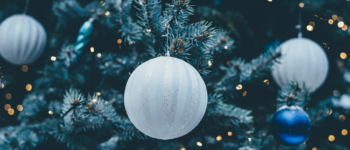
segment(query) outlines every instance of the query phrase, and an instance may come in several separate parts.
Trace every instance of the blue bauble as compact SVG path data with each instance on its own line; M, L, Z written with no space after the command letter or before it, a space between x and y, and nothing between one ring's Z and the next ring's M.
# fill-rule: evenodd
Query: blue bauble
M285 145L291 146L300 144L302 143L308 138L311 126L311 123L309 118L305 111L301 108L297 106L282 106L281 108L277 110L271 121L271 130L273 135L275 139Z

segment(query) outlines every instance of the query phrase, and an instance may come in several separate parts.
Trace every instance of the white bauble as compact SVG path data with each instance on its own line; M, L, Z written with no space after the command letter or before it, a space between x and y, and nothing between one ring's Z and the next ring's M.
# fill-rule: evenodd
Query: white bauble
M281 87L285 86L292 81L297 81L301 86L304 82L310 92L313 92L319 88L324 82L327 76L329 67L328 60L326 55L322 47L315 42L309 39L305 38L294 38L286 41L280 45L282 57L279 59L280 63L275 63L272 69L272 74L273 78L277 83Z
M35 61L42 54L46 44L47 38L46 32L41 24L37 20L30 16L23 14L17 14L9 17L4 20L0 25L0 53L3 58L7 61L15 65L20 65L29 64Z
M180 137L190 132L199 124L205 113L207 105L207 91L205 83L196 69L184 61L173 57L157 57L159 58L152 59L142 64L133 72L128 80L125 91L125 97L124 102L127 114L133 124L143 133L153 138L166 140Z

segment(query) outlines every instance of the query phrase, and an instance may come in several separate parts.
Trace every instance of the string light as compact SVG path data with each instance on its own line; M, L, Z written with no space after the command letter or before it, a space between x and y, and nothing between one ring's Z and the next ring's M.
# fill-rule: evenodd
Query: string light
M99 96L101 95L101 92L96 92L96 95Z
M332 113L332 108L329 113L330 116Z
M240 84L239 83L236 87L237 90L242 90L243 86Z
M231 61L229 60L227 60L227 65L231 65Z
M344 122L345 120L346 119L344 115L340 115L339 118L339 119L342 123L343 120Z
M53 113L50 109L48 112L49 115L52 115Z
M342 28L343 31L346 31L348 28L347 24L346 26L345 24Z
M106 11L105 14L107 16L111 13L108 11Z
M51 56L51 61L56 61L56 57L55 56Z
M342 59L346 59L347 58L347 54L345 52L341 52L340 55L341 60Z
M118 44L121 44L122 42L121 38L120 40L119 38L117 41Z
M248 140L250 143L252 139L250 138L248 138Z
M227 50L228 48L228 46L224 46L224 49Z
M23 110L23 106L21 105L17 105L17 109L18 111L22 111Z
M212 63L209 59L208 64L208 66L212 66Z
M300 5L299 6L302 8L303 8L305 4L302 2L298 4Z
M132 45L134 43L131 41L130 40L129 45Z
M310 25L315 26L315 22L314 21L310 21L309 24Z
M12 96L10 93L7 93L5 96L6 99L9 100L13 97Z
M10 108L11 110L11 106L8 104L7 103L4 107L4 108L7 112Z
M228 133L228 136L232 136L232 132L230 130Z
M268 2L272 2L272 0L267 0Z
M99 58L102 56L101 53L98 53L97 56Z
M335 15L332 15L332 19L335 20L338 18L337 15L333 14Z
M31 84L27 84L26 87L26 88L27 91L31 91L32 89L32 85Z
M142 1L139 1L140 5L143 5Z
M181 148L181 150L187 150L185 148ZM141 5L142 5L142 4L141 3Z
M222 140L222 136L220 135L219 134L216 138L217 141L221 141Z
M97 101L97 99L92 99L92 102L96 103Z
M345 136L349 133L348 132L346 129L343 129L341 132L342 135Z
M328 138L329 141L332 142L336 139L335 138L334 135L329 135Z
M313 28L315 28L311 25L307 25L307 27L306 27L308 31L313 31Z
M196 144L197 144L197 146L201 147L202 145L202 143L198 141Z
M269 80L267 79L266 78L263 82L267 84L268 86L269 84Z
M4 86L4 83L1 83L1 88L4 88L5 84Z
M313 147L312 150L317 150L317 148L315 147Z
M27 72L28 70L28 66L27 65L23 65L22 68L22 69L23 72Z
M91 47L90 50L91 53L95 52L94 51L94 47Z
M13 115L14 113L14 109L10 108L8 111L9 116L10 115Z
M328 22L331 26L334 22L333 19L329 19Z
M148 29L145 31L150 32L151 32L151 29Z
M244 97L247 95L247 91L244 91L242 94L243 98Z
M339 28L342 28L344 26L344 22L343 21L339 21L337 25L338 25Z

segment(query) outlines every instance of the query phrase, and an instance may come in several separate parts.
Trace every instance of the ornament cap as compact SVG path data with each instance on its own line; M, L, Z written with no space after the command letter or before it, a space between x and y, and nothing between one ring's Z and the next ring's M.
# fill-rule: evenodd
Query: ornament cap
M170 57L170 52L168 51L167 50L166 57Z

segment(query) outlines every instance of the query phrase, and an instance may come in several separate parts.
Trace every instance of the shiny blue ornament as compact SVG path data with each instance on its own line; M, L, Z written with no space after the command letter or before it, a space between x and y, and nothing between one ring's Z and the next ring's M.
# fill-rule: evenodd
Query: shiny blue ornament
M291 146L300 144L302 143L308 138L311 126L311 123L309 118L305 111L301 108L297 106L282 106L275 114L272 119L271 122L271 130L273 135L275 139L285 145Z
M80 55L83 51L83 49L89 41L90 40L90 36L92 32L93 28L93 24L92 23L93 19L89 19L89 20L84 22L84 23L81 27L79 31L75 45L75 49L76 49L78 55Z

